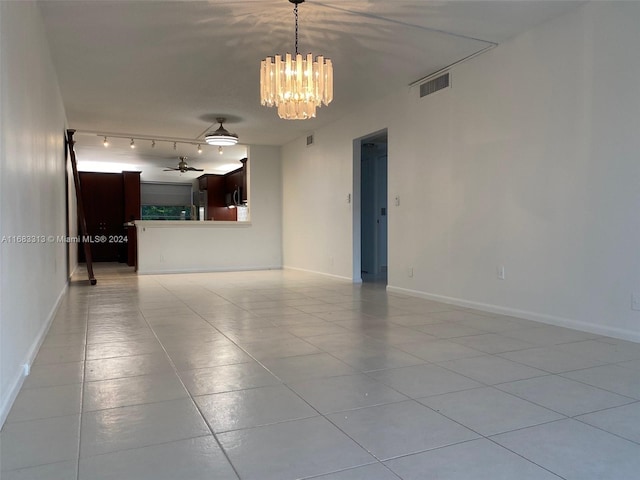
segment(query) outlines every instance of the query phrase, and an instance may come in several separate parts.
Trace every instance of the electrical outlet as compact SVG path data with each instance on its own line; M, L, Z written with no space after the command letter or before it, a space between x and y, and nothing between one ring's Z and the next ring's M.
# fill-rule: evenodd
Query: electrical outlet
M640 311L640 294L632 294L631 303L631 309L633 310Z
M498 266L497 269L497 278L501 280L504 280L505 278L505 267L503 266Z
M414 271L413 267L409 267L408 270L408 277L411 277L411 279L414 275Z

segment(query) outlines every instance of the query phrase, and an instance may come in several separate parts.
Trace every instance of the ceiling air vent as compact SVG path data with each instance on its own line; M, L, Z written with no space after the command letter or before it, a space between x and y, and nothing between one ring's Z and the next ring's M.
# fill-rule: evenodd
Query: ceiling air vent
M313 135L308 135L306 138L306 145L309 146L313 145L314 141L314 139Z
M447 73L442 75L420 85L420 97L424 97L431 94L443 89L450 87L450 77L449 73Z

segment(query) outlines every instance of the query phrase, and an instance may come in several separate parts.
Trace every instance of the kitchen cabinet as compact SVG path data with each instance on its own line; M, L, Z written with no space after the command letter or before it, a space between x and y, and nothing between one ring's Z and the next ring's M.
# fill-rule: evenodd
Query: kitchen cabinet
M94 262L125 262L131 265L135 265L135 233L127 230L123 224L130 221L140 219L140 172L109 173L87 172L79 172L79 177L87 230L86 234L91 240L90 248ZM83 248L78 248L79 262L85 261ZM133 245L129 245L130 239Z
M128 266L135 266L137 269L137 232L133 220L141 220L141 195L140 178L141 172L122 171L123 179L124 209L125 228L127 240L127 251L126 262Z
M198 179L198 183L200 190L207 190L207 211L206 220L233 221L237 221L237 209L232 207L245 203L247 200L247 173L246 158L241 160L243 166L238 169L224 175L210 174L201 175Z

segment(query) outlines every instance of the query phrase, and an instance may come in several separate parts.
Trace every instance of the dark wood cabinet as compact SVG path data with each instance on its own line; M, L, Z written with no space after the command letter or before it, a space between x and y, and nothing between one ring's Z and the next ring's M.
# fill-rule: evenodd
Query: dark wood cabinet
M87 235L90 240L90 245L93 262L126 262L131 265L135 265L135 258L130 258L131 246L128 240L132 240L135 248L135 236L130 239L131 235L124 226L125 222L140 219L140 172L113 173L79 172L79 176L87 228ZM85 261L83 248L79 248L79 262ZM87 239L81 238L81 243Z
M127 238L127 261L128 266L137 266L137 234L135 224L127 225L136 220L141 219L141 195L140 178L141 172L126 171L122 173L123 177L124 210L125 230Z
M210 174L201 175L198 179L198 184L201 191L206 189L207 193L207 220L228 221L237 221L237 208L229 208L247 202L247 158L241 159L242 167L224 175Z
M124 218L126 222L141 219L141 195L140 178L141 172L126 171L122 173L123 179L124 211Z

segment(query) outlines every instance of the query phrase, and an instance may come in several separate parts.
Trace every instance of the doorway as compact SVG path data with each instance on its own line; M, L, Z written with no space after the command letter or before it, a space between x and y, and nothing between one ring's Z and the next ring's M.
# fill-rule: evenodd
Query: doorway
M387 188L388 177L387 172L387 130L360 139L360 250L361 278L364 283L376 283L386 285L387 281L388 255L387 231L388 227Z

